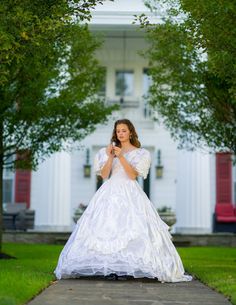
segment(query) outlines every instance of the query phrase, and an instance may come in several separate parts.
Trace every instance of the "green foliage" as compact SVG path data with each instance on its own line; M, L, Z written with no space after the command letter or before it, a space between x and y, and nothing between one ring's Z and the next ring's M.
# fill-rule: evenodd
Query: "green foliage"
M2 1L0 5L0 37L1 41L0 52L0 123L2 150L0 146L0 155L4 155L5 165L12 154L26 150L30 151L30 164L22 161L18 162L18 166L36 166L39 160L70 145L71 142L78 141L94 130L96 125L105 121L113 108L104 106L103 100L94 97L101 85L102 77L102 69L94 57L94 52L100 43L93 38L89 32L85 23L90 17L90 11L93 6L102 1L58 1L52 0L48 1L30 0L16 1Z
M94 53L99 44L92 36L88 30L86 23L91 17L91 9L101 0L49 0L45 1L39 0L2 0L0 4L0 137L0 252L1 250L2 214L2 179L3 167L35 168L39 161L53 153L70 147L71 143L78 142L94 130L97 124L104 122L115 107L105 107L103 100L94 97L99 90L103 78L102 69L94 57ZM17 154L19 158L13 158Z
M163 118L164 122L171 132L173 137L179 140L182 146L193 147L206 144L213 149L220 149L236 152L236 28L236 2L229 0L223 2L219 0L206 1L202 0L195 2L188 0L167 0L163 1L155 0L149 0L147 5L157 14L165 10L165 15L160 19L158 24L151 24L145 15L135 17L141 22L141 26L147 30L150 47L146 55L150 63L150 74L153 80L149 97L150 104L154 107Z

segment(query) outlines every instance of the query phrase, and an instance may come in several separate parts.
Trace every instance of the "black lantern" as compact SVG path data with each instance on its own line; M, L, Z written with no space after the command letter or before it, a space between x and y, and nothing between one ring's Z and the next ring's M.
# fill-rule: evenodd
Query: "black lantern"
M163 177L163 165L161 165L161 152L159 149L157 152L157 158L156 173L156 178L158 178L158 179Z
M91 165L89 163L89 149L86 149L86 164L84 164L84 177L86 178L91 177Z

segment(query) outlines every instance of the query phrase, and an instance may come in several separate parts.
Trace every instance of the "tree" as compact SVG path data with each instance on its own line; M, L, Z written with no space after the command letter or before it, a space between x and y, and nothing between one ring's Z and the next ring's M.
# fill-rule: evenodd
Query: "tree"
M199 146L207 146L214 150L224 150L236 153L236 2L229 0L224 1L216 0L207 1L201 0L197 1L185 0L150 0L145 2L153 12L160 16L162 12L163 17L159 19L157 24L151 24L147 17L142 15L137 18L141 21L141 26L146 29L150 46L146 54L150 64L149 72L153 81L149 96L149 102L162 118L174 138L179 140L180 146L192 148Z
M55 152L68 148L72 142L79 141L95 129L96 124L104 122L114 108L105 106L102 100L94 97L101 85L102 75L102 69L94 57L94 51L99 46L99 42L95 40L89 32L86 23L90 16L90 11L98 1L92 0L87 1L77 0L70 1L58 0L41 1L37 0L5 1L0 3L0 38L1 42L0 51L0 199L2 203L2 180L4 167L36 168L39 161ZM2 205L0 203L0 252L2 241ZM19 158L10 158L17 155Z

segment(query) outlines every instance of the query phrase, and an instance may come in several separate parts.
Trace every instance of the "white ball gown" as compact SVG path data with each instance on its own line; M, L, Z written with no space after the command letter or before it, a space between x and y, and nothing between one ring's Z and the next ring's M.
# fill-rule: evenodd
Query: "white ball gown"
M163 282L170 282L191 281L192 277L184 273L184 269L180 257L171 241L172 237L168 231L169 227L166 223L162 221L153 204L148 198L136 180L130 179L124 170L118 158L114 158L112 168L112 175L97 191L92 198L83 214L78 221L69 239L61 252L55 272L57 279L66 278L78 278L84 276L101 275L105 276L114 273L119 276L129 275L135 278L147 277L156 279ZM124 154L127 160L143 178L146 178L150 167L151 160L149 151L143 148L138 148ZM105 148L101 148L96 155L94 164L95 170L98 174L108 158Z

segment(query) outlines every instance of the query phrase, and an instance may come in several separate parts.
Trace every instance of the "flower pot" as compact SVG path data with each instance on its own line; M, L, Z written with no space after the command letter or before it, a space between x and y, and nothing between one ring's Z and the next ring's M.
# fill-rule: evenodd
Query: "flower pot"
M82 216L83 212L79 213L75 213L73 216L73 220L76 224L77 222L80 218Z
M158 212L158 213L161 218L170 228L175 224L177 220L176 218L176 214L173 212Z

